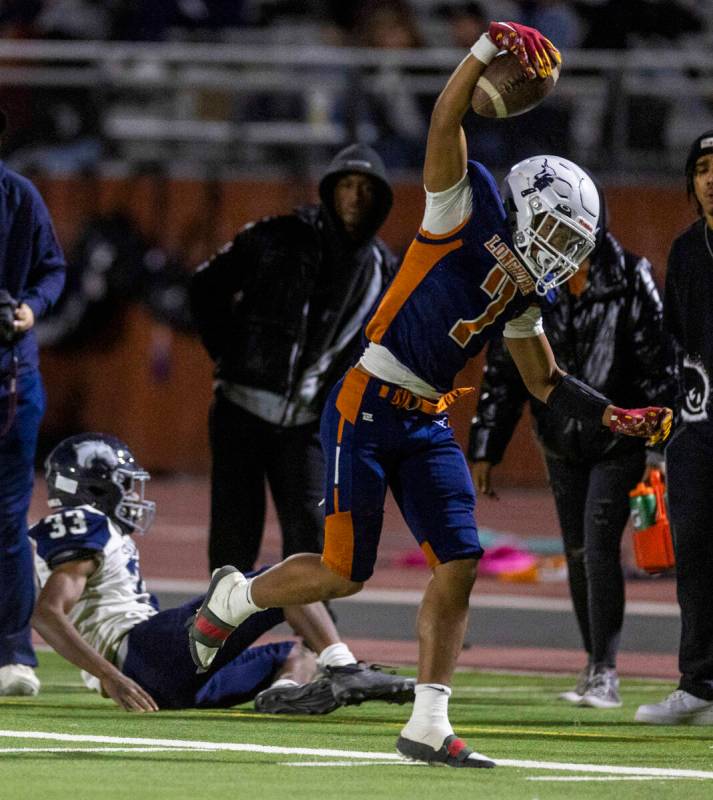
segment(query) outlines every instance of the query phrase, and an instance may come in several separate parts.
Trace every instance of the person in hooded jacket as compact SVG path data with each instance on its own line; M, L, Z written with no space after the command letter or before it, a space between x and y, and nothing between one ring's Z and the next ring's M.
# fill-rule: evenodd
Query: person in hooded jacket
M487 354L476 413L471 429L468 451L477 490L494 497L490 469L501 461L528 398L544 456L564 542L570 592L587 659L574 689L559 695L563 700L595 708L620 707L616 661L624 615L624 579L620 553L621 540L629 515L628 493L654 465L660 466L664 456L655 448L647 448L645 440L610 433L607 429L553 413L549 407L530 396L501 339L491 341ZM675 371L662 326L662 303L647 259L627 251L608 229L604 194L598 184L601 213L596 247L580 269L562 288L543 301L544 330L560 365L564 370L625 406L641 396L653 404L670 405L675 397Z
M209 422L212 459L209 558L211 570L228 562L245 571L254 568L262 540L266 512L265 481L269 484L282 531L284 557L299 552L321 552L323 532L324 461L319 436L319 419L327 393L355 358L362 324L396 270L396 258L376 235L392 207L392 193L381 157L367 145L353 144L337 153L319 183L320 204L299 206L292 214L268 217L244 227L230 244L197 269L191 280L190 296L193 319L204 344L215 364L215 391Z

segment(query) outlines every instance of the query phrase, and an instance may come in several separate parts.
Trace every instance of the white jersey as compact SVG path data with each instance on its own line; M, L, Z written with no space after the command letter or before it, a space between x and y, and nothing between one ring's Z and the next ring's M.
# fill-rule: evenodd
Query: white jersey
M60 509L44 518L30 529L29 533L36 543L35 567L42 587L55 567L68 561L91 558L98 564L95 572L88 578L83 593L69 615L80 636L110 662L116 663L118 649L125 636L134 626L156 614L158 609L154 598L147 592L139 571L139 551L131 536L122 534L120 530L105 514L90 506L84 506ZM89 688L98 689L98 679L82 671L82 677Z

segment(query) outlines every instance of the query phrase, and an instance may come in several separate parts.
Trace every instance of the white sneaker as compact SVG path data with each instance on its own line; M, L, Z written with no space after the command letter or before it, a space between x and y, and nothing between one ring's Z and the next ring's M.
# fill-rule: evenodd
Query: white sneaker
M21 664L10 664L0 668L0 696L34 696L38 694L40 687L40 682L35 673L34 669L29 666Z
M612 668L600 668L595 670L579 702L580 706L602 709L617 708L623 706L619 693L619 680L616 670Z
M593 673L593 665L589 664L579 673L574 689L562 693L557 696L561 699L574 704L578 704L581 700L586 690Z
M687 724L692 725L713 725L713 701L705 700L690 694L683 690L677 689L661 702L657 704L643 705L638 708L635 717L636 721L654 724L669 725Z

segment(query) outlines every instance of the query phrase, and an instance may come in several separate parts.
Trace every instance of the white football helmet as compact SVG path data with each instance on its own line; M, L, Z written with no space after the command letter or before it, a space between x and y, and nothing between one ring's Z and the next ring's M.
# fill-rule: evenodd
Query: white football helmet
M574 275L595 246L600 213L599 195L593 181L585 171L569 160L553 155L541 155L526 159L513 166L503 182L501 192L511 226L516 252L535 281L535 290L538 295L545 295L548 290L561 284Z

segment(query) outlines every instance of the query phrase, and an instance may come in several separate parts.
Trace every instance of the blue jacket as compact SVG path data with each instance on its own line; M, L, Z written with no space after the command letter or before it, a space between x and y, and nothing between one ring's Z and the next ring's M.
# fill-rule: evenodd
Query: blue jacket
M65 260L54 230L48 209L37 189L29 180L10 170L0 161L0 288L4 288L20 303L26 303L32 310L37 321L60 297L65 279ZM35 332L32 328L15 343L14 351L18 358L21 371L37 368L39 363L38 348ZM0 375L9 369L13 348L0 345Z

